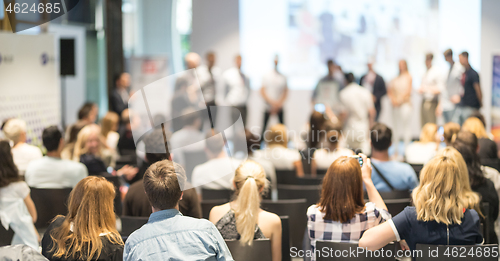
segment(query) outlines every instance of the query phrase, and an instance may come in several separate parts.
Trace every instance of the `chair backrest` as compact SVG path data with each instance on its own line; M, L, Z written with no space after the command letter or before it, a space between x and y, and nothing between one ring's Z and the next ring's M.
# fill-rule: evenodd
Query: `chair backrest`
M147 217L140 217L126 216L122 216L121 218L120 216L122 227L121 235L125 237L127 237L136 230L142 227L143 225L147 223L149 218Z
M321 186L317 185L278 185L278 199L295 199L306 198L308 206L315 204L319 201L320 196Z
M101 176L103 176L108 181L112 183L114 187L115 191L114 206L114 210L117 215L121 215L122 213L122 200L120 188L121 184L121 177L117 176L114 176L108 173L101 173L100 177Z
M205 151L201 150L199 151L187 151L181 152L184 154L185 164L185 170L187 181L191 182L192 173L194 169L196 166L204 163L207 161L207 157Z
M484 216L483 222L483 227L482 232L481 230L484 240L484 242L487 244L491 243L490 238L490 230L489 213L490 209L489 204L488 202L481 202L480 207L481 210Z
M263 200L261 203L261 208L265 210L276 214L279 216L289 216L289 224L291 229L290 231L291 245L301 250L304 233L307 226L307 221L306 212L308 207L306 199L291 199L289 200L279 200L275 201L267 200Z
M422 164L410 164L411 166L414 170L418 178L419 180L420 178L420 173L423 168L424 165Z
M324 175L319 175L315 177L310 176L298 177L296 179L296 185L319 185L321 184L324 177Z
M228 200L224 199L211 199L209 200L203 200L201 201L202 215L203 218L208 219L209 217L210 212L213 207L224 204L228 202Z
M393 243L387 245L381 249L374 251L369 252L362 248L358 248L358 243L344 243L325 241L316 241L316 247L317 251L316 261L347 260L368 261L372 260L387 261L395 261L395 247ZM351 254L354 250L355 255L353 257ZM390 251L392 256L390 258L388 252ZM321 251L325 249L328 251Z
M390 199L384 200L385 203L388 209L388 211L391 215L393 217L403 211L405 207L410 206L411 206L411 199L407 198L403 199Z
M14 235L14 232L10 227L9 230L5 230L5 229L0 223L0 247L4 246L11 245L12 240Z
M67 204L68 199L72 188L52 189L31 188L31 197L35 205L37 212L37 220L35 224L36 228L44 228L48 227L48 226L55 216L60 215L66 215L68 211Z
M416 251L412 251L416 261L421 261L450 260L464 260L487 261L498 261L498 245L494 244L484 245L439 245L417 244L416 247Z
M411 192L408 190L394 190L396 191L383 192L379 192L381 196L384 200L393 199L402 199L411 198Z
M217 189L219 190L212 189L208 189L202 188L202 196L203 200L223 199L227 201L228 201L231 199L234 192L233 190L227 189Z
M115 169L119 169L126 165L136 166L137 164L137 157L134 150L134 153L128 154L122 154L116 161Z
M290 238L290 230L289 217L287 216L280 216L282 228L282 261L291 261L290 248L291 239Z
M272 261L271 243L269 239L262 240L254 240L252 246L245 245L241 245L240 241L236 240L226 240L226 243L232 255L234 260L243 261L253 261L257 260L262 261Z
M280 170L276 169L276 176L277 184L297 184L296 178L296 171L294 170Z

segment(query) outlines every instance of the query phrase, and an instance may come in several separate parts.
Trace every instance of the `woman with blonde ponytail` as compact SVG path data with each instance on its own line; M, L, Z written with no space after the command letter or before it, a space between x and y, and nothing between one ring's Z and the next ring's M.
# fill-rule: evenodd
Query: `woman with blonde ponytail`
M248 160L237 168L233 181L236 198L231 202L213 208L210 213L209 220L216 225L224 239L231 240L240 240L241 244L248 245L252 245L253 240L268 238L271 240L273 261L277 261L281 260L281 220L276 214L265 211L260 208L261 197L263 193L267 192L269 185L264 170L258 163Z

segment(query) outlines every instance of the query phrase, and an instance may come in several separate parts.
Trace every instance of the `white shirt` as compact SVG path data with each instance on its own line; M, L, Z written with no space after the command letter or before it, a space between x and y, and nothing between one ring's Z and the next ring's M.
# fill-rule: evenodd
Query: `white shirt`
M369 127L369 110L374 108L373 98L371 92L365 88L355 83L349 83L340 93L340 100L342 105L344 109L348 114L346 124L346 128L359 131L368 131Z
M49 188L53 189L64 188L72 188L82 179L88 176L88 170L82 163L46 156L44 157L33 161L29 164L25 174L26 183L31 187L40 188Z
M242 161L240 160L228 157L218 158L212 159L204 163L197 166L193 169L192 178L192 184L200 195L201 192L201 188L212 189L232 189L232 182L235 172L236 168L240 165Z
M421 142L413 142L406 147L405 154L406 162L410 164L425 164L436 155L437 144L434 142L423 143Z
M106 146L107 146L111 149L116 150L117 146L120 136L117 132L113 131L110 131L107 136L106 139Z
M342 156L350 156L355 154L352 150L343 148L339 148L335 150L331 151L323 148L315 151L313 155L313 158L317 166L317 169L328 169L333 162L337 159Z
M274 69L265 74L262 80L262 85L266 94L268 98L274 101L277 101L281 99L286 89L287 85L287 80L285 76ZM266 103L266 108L270 110L270 105Z
M203 151L205 147L205 134L200 131L199 130L189 126L187 126L173 133L170 139L169 146L170 153L173 153L174 157L174 161L186 167L183 152L186 151L192 152L199 151Z
M422 79L422 87L427 88L435 89L436 88L440 90L441 92L444 88L444 83L443 74L439 69L439 68L435 66L431 66L431 68L426 71ZM438 96L429 91L423 92L423 96L425 100L433 100L433 99Z
M462 76L465 70L465 69L459 62L455 62L451 68L447 77L446 82L446 88L444 88L441 97L442 107L444 111L449 111L455 109L455 104L450 101L451 97L459 94L463 88L461 81Z
M253 157L256 158L262 158L270 161L274 166L276 170L291 170L295 169L294 162L301 160L301 155L297 150L291 149L278 145L272 145L262 150L258 150L254 152Z
M225 89L225 105L236 106L245 106L249 96L250 84L248 77L241 73L239 69L235 67L226 70L223 74Z
M24 143L23 144L16 146L11 149L13 157L14 162L16 165L19 171L19 175L24 175L29 163L33 160L38 159L43 157L41 150L38 147Z
M222 91L223 84L222 73L221 69L215 66L211 68L211 72L206 65L202 65L198 67L197 66L196 70L205 102L206 103L215 101L219 101L218 96L219 98L220 91Z

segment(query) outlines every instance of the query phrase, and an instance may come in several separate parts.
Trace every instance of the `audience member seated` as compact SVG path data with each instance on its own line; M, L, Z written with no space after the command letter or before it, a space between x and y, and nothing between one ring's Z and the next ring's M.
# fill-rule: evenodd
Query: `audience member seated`
M273 194L275 194L275 198L272 199L277 199L277 183L276 174L274 166L271 161L267 160L263 158L255 158L252 153L260 148L260 139L255 135L247 129L245 131L247 148L248 156L248 160L252 160L256 162L261 165L265 172L267 177L271 182L271 189Z
M73 160L73 154L78 135L79 133L87 124L83 123L78 123L73 125L70 129L69 137L66 139L67 141L61 153L61 158L67 160Z
M442 140L446 145L447 146L451 146L453 142L461 128L459 124L454 122L449 122L444 125L443 126L443 140Z
M405 150L405 154L406 162L412 164L424 164L428 162L436 153L439 147L437 132L438 128L436 124L432 123L426 123L422 128L419 141L409 144Z
M372 149L371 162L373 167L372 174L372 179L378 191L382 191L386 192L394 190L411 190L418 185L418 178L413 168L408 164L393 160L390 160L388 150L392 142L392 131L389 127L382 123L375 123L370 132L371 136L371 143ZM385 180L380 176L384 176Z
M188 217L183 216L179 211L179 201L183 195L182 190L186 181L185 173L181 165L167 160L163 160L155 163L149 167L144 176L144 185L145 191L153 210L148 222L129 236L125 245L123 261L144 260L210 260L233 261L232 256L217 228L207 220Z
M241 164L241 160L229 157L224 148L224 142L221 135L214 135L207 138L205 142L205 151L207 155L208 161L195 167L192 176L192 184L201 196L201 188L212 189L216 190L219 189L232 189L232 179L234 175L234 169Z
M326 148L320 148L315 151L311 160L311 175L315 177L317 173L317 169L328 169L333 162L338 158L342 156L349 156L354 155L353 151L349 149L340 147L339 142L341 138L341 130L332 130L327 132L326 137Z
M73 129L74 127L80 125L79 129L84 128L80 126L83 126L95 123L98 115L98 108L96 104L91 102L87 102L79 109L78 114L78 121L74 124L67 127L66 132L66 136L65 138L68 143L71 143L71 135L74 131ZM75 136L75 140L76 142L76 138ZM77 131L76 134L78 133Z
M121 123L118 130L119 136L118 145L117 143L118 152L122 155L126 154L131 151L135 151L136 147L132 131L132 126L130 121L132 115L130 113L129 109L124 109L121 115Z
M318 203L309 207L307 211L308 223L308 234L311 241L311 248L314 252L317 240L339 242L346 242L353 243L358 241L364 231L380 224L391 218L391 217L383 200L374 185L371 179L371 173L372 173L370 160L365 155L359 154L363 159L363 165L361 168L357 159L349 157L343 156L334 161L329 168L323 180L320 199ZM363 183L366 188L370 202L365 203L363 197ZM314 255L312 260L315 260Z
M123 259L123 242L121 237L116 228L116 224L113 203L115 195L115 190L113 184L101 177L89 176L80 181L71 192L68 201L68 214L65 216L57 216L49 226L44 234L42 241L42 254L50 260L97 260L118 261Z
M41 150L37 147L26 143L27 138L26 131L27 126L25 121L20 119L15 118L8 120L3 129L4 134L6 138L13 142L12 150L11 151L13 156L14 162L19 170L19 174L23 176L29 163L33 160L41 158L43 156Z
M110 149L114 151L116 151L118 142L120 137L120 136L117 131L118 131L119 117L117 113L113 112L108 112L101 121L101 134L104 139L104 143L108 149Z
M82 179L88 176L87 168L82 163L61 159L61 152L64 146L64 140L60 131L57 126L52 126L44 129L42 135L43 144L47 150L47 155L40 159L34 160L29 164L25 174L25 181L30 187L41 188L50 188L54 189L61 188L72 188Z
M185 167L187 162L190 159L185 158L184 152L188 152L203 151L204 145L202 141L205 139L205 135L200 130L203 122L201 117L193 108L189 108L184 110L182 114L179 118L182 120L181 129L173 133L170 142L171 148L175 149L176 158L175 161Z
M97 175L108 172L109 163L105 164L103 157L106 158L112 157L108 154L107 157L100 138L101 131L99 126L95 124L91 124L86 126L79 132L73 155L73 160L84 164L87 168L89 175ZM124 176L126 180L131 180L135 176L139 169L126 165L115 172L119 176ZM105 161L110 162L110 159Z
M264 169L255 161L248 160L238 167L234 176L234 184L236 195L236 199L226 204L214 207L210 212L209 220L214 223L224 239L229 240L240 240L242 244L251 245L253 240L270 238L272 247L272 261L280 261L282 257L281 248L281 220L276 214L265 211L260 208L260 202L262 198L262 194L267 192L269 185L265 175Z
M320 148L322 144L323 138L322 133L324 129L324 126L327 120L323 114L317 111L313 111L311 115L309 120L307 141L307 149L308 149L312 152L316 149Z
M12 242L13 245L18 244L24 244L38 250L38 234L34 226L37 218L37 214L35 206L30 195L30 189L26 183L22 181L12 157L10 143L6 140L0 140L0 226L8 225L15 233Z
M148 217L152 214L152 209L147 197L144 189L143 176L147 169L153 164L159 161L166 160L172 160L172 156L168 151L163 139L163 133L161 129L156 129L144 139L146 155L145 157L146 161L144 162L134 180L138 177L141 177L130 186L123 202L123 215L128 216L137 216ZM198 218L202 217L201 205L196 191L193 187L184 191L182 199L179 202L179 210L183 215Z
M425 165L421 172L420 184L414 190L412 196L414 206L406 208L390 220L365 232L359 242L359 246L372 251L383 247L389 243L396 240L400 242L404 249L416 250L416 244L451 245L471 245L483 243L480 229L479 204L480 200L479 195L472 191L470 187L466 163L458 151L451 147L447 147L438 152L436 156Z
M478 154L480 159L498 159L498 153L497 144L492 140L488 136L484 126L480 119L474 117L470 117L463 123L462 128L464 131L468 131L476 135L478 142L479 146L479 150Z
M499 198L493 182L485 177L477 153L468 145L459 141L455 141L452 146L460 152L467 166L471 189L481 196L481 203L485 202L489 203L489 213L482 213L487 218L489 226L489 242L484 242L488 244L497 244L498 242L497 236L494 229L494 225L499 213Z
M254 154L254 158L263 158L272 162L276 170L295 170L297 176L301 177L305 175L304 174L302 163L302 159L300 154L297 150L291 149L287 147L288 139L287 130L284 124L278 124L273 126L268 130L266 132L264 137L267 145L266 149L255 151Z

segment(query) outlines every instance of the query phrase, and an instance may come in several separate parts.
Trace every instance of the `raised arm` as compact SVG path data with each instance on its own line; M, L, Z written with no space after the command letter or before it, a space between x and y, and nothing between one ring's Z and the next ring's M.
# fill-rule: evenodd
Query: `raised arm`
M379 193L375 187L371 178L372 170L371 163L370 159L366 157L367 156L363 154L359 154L363 159L362 176L368 196L370 202L373 202L377 208L379 208L387 210L387 207Z

